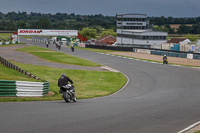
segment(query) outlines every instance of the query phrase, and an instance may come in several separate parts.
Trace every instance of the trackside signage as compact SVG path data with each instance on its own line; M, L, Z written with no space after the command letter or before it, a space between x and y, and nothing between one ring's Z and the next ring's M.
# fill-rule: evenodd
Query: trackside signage
M78 31L76 30L51 30L35 29L18 29L18 35L35 35L50 36L78 36Z

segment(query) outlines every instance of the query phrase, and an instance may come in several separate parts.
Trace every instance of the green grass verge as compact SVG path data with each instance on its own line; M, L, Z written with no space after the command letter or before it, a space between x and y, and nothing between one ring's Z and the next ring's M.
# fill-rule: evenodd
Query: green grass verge
M127 79L126 78L123 74L114 72L100 71L94 71L74 70L60 69L47 67L43 66L30 65L26 64L22 64L14 62L14 64L15 64L21 68L35 75L40 78L45 80L50 81L50 91L53 91L55 94L52 96L48 96L33 98L15 98L17 97L9 98L0 98L0 102L15 101L33 101L54 100L62 100L61 96L58 92L59 87L58 89L57 83L58 79L62 73L66 73L66 75L70 77L74 82L75 87L76 91L76 95L78 99L85 99L89 98L105 96L113 93L117 91L125 84ZM24 80L21 78L19 79L20 76L19 73L17 75L14 70L11 69L6 71L1 71L1 75L5 75L0 77L0 79L5 80L3 79L17 80ZM8 75L7 72L10 72L14 74L12 74L8 73ZM8 78L4 78L8 76L10 77ZM9 68L5 68L3 69L7 69ZM12 76L15 75L16 74L16 75L17 76Z
M113 50L108 50L100 49L90 48L76 47L77 49L90 51L95 52L103 53L110 52L116 52Z
M200 131L196 131L198 132L194 132L196 133L200 133Z
M26 47L19 49L16 50L21 51L33 54L34 55L47 60L50 61L60 63L75 65L93 67L102 66L99 64L95 63L88 60L87 60L73 56L69 55L59 52L58 52L48 49L35 46L28 46L30 47Z
M0 71L1 69L0 74L0 80L12 80L23 81L27 81L40 82L40 81L35 79L29 78L26 76L13 69L8 68L4 66L1 64L0 65Z
M27 35L25 36L20 36L27 39L32 39L32 36L30 35L31 36Z
M12 33L0 33L0 38L7 40L10 40L10 35L11 37Z

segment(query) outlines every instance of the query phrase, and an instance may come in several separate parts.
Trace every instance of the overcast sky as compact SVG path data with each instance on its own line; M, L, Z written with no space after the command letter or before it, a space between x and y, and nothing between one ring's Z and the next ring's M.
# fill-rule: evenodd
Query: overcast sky
M59 12L62 13L66 13L70 14L73 13L77 14L82 15L101 14L111 16L115 16L116 14L133 13L138 13L147 14L147 16L155 16L159 17L161 16L170 17L168 16L177 17L196 17L200 16L200 0L0 0L0 12L5 13L14 11L16 12L20 11L20 12L24 11L28 13L32 12L43 13L49 13L54 14Z

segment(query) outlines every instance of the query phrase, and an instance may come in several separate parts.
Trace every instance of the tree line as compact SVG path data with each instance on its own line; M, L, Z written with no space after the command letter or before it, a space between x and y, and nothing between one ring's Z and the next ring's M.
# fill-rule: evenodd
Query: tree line
M28 29L60 29L73 30L88 31L88 29L87 28L96 30L97 34L101 35L104 30L107 34L107 32L112 31L112 33L117 30L116 23L116 16L105 16L101 14L91 15L77 15L73 13L69 14L65 13L47 14L37 13L32 12L28 14L29 13L23 12L9 12L5 14L1 12L0 13L0 30L7 30ZM179 18L167 17L162 16L160 17L150 17L146 18L150 21L150 23L158 26L154 26L154 30L159 31L165 31L169 33L170 34L200 34L200 17L183 18ZM181 24L178 30L176 32L172 27L171 29L170 24ZM192 24L192 26L188 26L185 24Z
M154 26L154 30L159 31L164 31L169 33L170 34L200 34L200 17L183 18L179 18L167 17L161 16L163 17L153 17L149 18L151 24L157 25L158 26ZM180 24L179 29L178 27L177 31L169 26L171 25L169 24ZM188 26L188 24L191 24L191 26Z
M28 14L25 12L17 12L19 13L13 12L9 12L6 14L0 12L0 30L10 30L25 29L29 28L30 29L57 29L80 30L87 27L92 28L99 30L103 29L116 29L116 24L115 17L109 16L103 16L102 14L92 15L76 15L73 13L69 14L65 13L47 14L36 13L30 12L32 13Z

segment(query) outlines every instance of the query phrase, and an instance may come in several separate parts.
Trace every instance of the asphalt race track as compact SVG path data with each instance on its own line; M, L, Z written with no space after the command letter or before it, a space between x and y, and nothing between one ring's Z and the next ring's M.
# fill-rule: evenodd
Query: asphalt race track
M80 57L111 67L120 71L129 77L129 82L127 86L117 94L105 97L85 100L78 100L77 103L66 103L63 101L35 102L22 102L0 103L0 133L6 133L69 133L176 133L194 123L200 121L200 81L200 70L196 69L175 66L158 64L141 61L125 58L86 51L75 49L75 52L71 52L71 48L62 47L60 51L54 45L50 45L49 48L55 50ZM23 39L22 42L39 46L46 47L45 44L40 44Z

